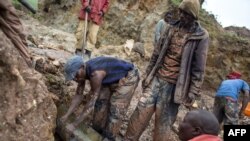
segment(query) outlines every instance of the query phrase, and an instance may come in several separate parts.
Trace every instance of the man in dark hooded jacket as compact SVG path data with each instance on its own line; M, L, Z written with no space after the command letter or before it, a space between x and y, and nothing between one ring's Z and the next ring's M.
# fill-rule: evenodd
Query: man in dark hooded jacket
M198 17L200 6L199 0L183 0L179 6L180 18L177 22L170 26L161 37L155 48L148 66L146 70L146 77L143 82L143 88L144 86L143 94L135 110L130 119L126 135L125 136L125 140L137 141L147 126L154 112L155 112L155 126L153 140L156 141L166 141L171 140L170 129L176 118L178 112L178 108L181 103L187 106L191 106L200 93L200 88L203 81L206 61L208 48L209 34L204 28L202 28L198 21Z

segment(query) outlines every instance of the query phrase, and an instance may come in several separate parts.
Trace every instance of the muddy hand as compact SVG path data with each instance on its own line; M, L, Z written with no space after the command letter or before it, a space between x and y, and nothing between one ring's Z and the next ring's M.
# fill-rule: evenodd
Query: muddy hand
M184 102L184 105L187 107L192 107L193 104L195 100L195 95L193 93L189 93L188 96Z

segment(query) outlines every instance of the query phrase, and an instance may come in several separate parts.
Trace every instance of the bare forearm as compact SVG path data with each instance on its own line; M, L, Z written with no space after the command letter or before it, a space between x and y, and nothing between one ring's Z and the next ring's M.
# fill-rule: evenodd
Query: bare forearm
M80 116L73 122L74 126L78 126L90 113L94 108L94 105L96 100L98 96L98 95L96 92L94 95L88 103L84 108Z
M72 113L75 109L81 102L83 98L83 96L81 95L75 95L72 100L71 104L66 114L67 115L73 114Z
M85 107L81 114L73 123L74 126L77 127L90 113L94 108L93 106L91 107L87 107L85 110Z
M250 96L244 96L242 103L242 106L240 112L242 113L246 107L248 103L249 97Z

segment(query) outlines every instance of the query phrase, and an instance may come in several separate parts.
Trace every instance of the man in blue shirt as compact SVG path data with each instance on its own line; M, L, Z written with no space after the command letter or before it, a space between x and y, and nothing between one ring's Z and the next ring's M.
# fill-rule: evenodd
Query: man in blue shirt
M244 80L240 79L241 75L241 74L237 72L233 72L226 76L229 79L222 81L217 91L214 103L214 113L220 123L224 122L225 125L237 125L238 123L239 116L242 116L243 112L247 105L249 98L249 87L247 83ZM240 91L242 91L244 95L243 98L241 110L239 111L238 99Z
M83 93L85 85L85 80L89 80L91 88L90 94L93 95L90 101L85 105L83 110L79 117L72 123L67 125L67 129L72 132L87 116L94 108L93 124L93 128L96 130L106 138L110 140L114 140L119 131L121 123L121 119L126 113L127 109L129 105L134 92L138 84L139 80L139 73L136 67L131 63L125 61L110 57L98 57L90 60L84 63L81 56L74 56L69 59L65 66L65 76L66 80L75 80L78 84L75 95L69 108L67 112L61 119L62 122L65 122L72 113L81 102L83 98Z

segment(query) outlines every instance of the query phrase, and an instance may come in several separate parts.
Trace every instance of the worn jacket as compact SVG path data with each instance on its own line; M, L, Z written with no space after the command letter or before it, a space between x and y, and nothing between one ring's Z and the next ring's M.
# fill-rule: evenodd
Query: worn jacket
M174 98L175 102L180 104L184 102L190 93L198 95L200 94L200 88L202 84L204 76L206 61L208 49L209 35L207 31L203 28L202 28L198 22L195 22L195 26L194 33L189 36L188 39L184 45L182 55L181 62L178 79L176 84L176 88ZM147 86L155 75L161 65L166 53L170 43L170 41L173 35L174 26L178 26L179 22L175 23L168 28L160 39L155 48L146 71L146 76L144 85Z
M103 19L103 15L100 15L100 12L104 13L103 14L107 12L109 4L109 0L86 0L82 0L82 7L79 14L79 19L84 20L85 20L85 14L86 14L84 9L88 6L88 1L90 2L91 11L89 15L88 16L88 20L90 20L94 22L95 24L99 25L101 24Z

